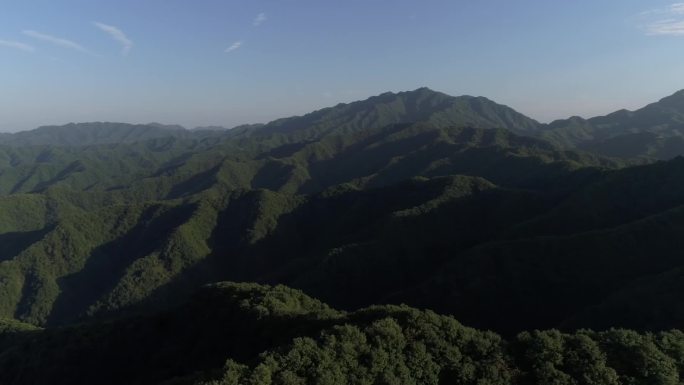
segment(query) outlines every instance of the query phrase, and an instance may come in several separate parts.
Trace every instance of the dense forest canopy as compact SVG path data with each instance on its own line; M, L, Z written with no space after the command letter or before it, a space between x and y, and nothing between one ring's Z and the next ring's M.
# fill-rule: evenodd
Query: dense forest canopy
M217 385L222 384L449 384L678 384L684 373L684 334L676 330L642 334L620 328L598 332L587 330L565 333L554 330L524 332L506 340L495 333L466 327L451 317L403 306L374 306L351 312L337 311L299 291L280 286L272 287L250 284L218 283L204 288L181 307L158 314L116 321L42 330L14 321L3 321L0 337L0 381L15 384L53 383L84 384L172 384Z

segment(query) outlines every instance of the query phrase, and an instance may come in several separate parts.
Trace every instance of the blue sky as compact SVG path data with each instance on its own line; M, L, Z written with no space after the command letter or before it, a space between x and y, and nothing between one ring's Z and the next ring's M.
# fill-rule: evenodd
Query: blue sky
M544 122L573 115L590 116L607 113L623 107L634 109L684 88L684 3L636 0L513 1L509 0L196 0L24 0L0 2L0 131L26 130L44 124L90 121L109 121L178 123L190 127L201 125L232 125L266 121L385 92L408 90L425 86L454 95L483 95Z

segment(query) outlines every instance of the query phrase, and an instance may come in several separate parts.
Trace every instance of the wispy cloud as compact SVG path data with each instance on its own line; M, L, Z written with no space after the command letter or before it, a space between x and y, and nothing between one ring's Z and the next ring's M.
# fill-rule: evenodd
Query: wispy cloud
M35 48L32 46L20 42L4 40L0 39L0 46L10 48L21 50L27 52L35 52Z
M241 41L237 41L232 44L232 45L225 49L225 52L228 53L236 50L240 48L243 44L243 42Z
M72 49L80 52L89 53L89 51L79 44L73 41L66 39L46 34L32 30L25 30L21 32L27 36L40 40L45 41L58 46L69 49Z
M646 20L642 27L647 35L654 36L684 36L684 3L674 3L667 6L669 7L652 9L644 12L640 15Z
M648 25L646 31L648 35L652 35L679 36L684 36L684 20L667 19L669 20L662 20L654 22Z
M254 18L253 23L254 26L259 26L267 20L267 16L264 12L260 13Z
M684 15L684 3L675 3L670 6L670 10L675 13Z
M127 56L132 48L134 44L125 34L125 33L118 28L117 27L98 22L93 22L93 24L106 33L110 35L115 41L119 42L122 46L122 55Z

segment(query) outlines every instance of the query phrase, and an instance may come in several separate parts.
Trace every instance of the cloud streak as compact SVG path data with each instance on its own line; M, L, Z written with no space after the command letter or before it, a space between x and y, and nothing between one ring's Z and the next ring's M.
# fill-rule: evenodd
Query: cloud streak
M670 10L674 13L684 15L684 3L675 3L670 6Z
M646 31L647 35L656 36L684 36L684 20L679 20L669 19L655 22L647 26Z
M81 52L85 53L89 53L89 51L79 44L73 41L66 39L46 34L32 30L25 30L21 33L32 38L44 41L63 48L72 49Z
M20 42L14 41L4 40L0 39L0 47L4 47L21 50L23 51L32 53L35 52L35 48L32 46Z
M264 12L260 13L254 18L253 23L254 26L257 27L264 23L267 19L267 16Z
M225 52L228 53L232 52L240 48L243 44L243 42L241 41L237 41L232 44L232 45L225 49Z
M127 56L132 48L134 44L126 35L123 31L118 28L117 27L98 22L93 22L94 25L107 34L116 41L121 44L122 48L121 52L123 56Z
M647 36L684 36L684 3L674 3L666 8L653 9L642 13L641 16L650 18L648 19L643 27Z

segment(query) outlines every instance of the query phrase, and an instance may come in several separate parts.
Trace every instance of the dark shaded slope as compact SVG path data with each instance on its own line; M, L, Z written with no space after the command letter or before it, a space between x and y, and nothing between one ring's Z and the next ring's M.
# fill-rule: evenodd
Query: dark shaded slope
M360 187L378 187L399 182L414 176L437 176L459 174L485 177L500 185L535 188L549 183L557 176L566 176L576 169L589 166L612 168L620 166L619 162L585 153L561 150L545 141L517 135L507 130L449 126L440 128L431 124L419 123L388 126L351 135L331 135L320 140L308 142L277 157L271 155L263 158L270 161L271 171L269 180L281 182L277 185L263 186L278 190L310 193L343 183L352 183Z
M684 158L679 157L670 161L606 172L602 178L597 178L594 183L589 184L579 190L551 211L528 223L521 225L511 233L516 236L571 234L591 230L611 227L649 216L666 210L684 204Z
M577 327L604 327L620 325L641 329L678 327L683 321L680 296L671 290L684 262L680 257L684 232L681 185L682 177L681 158L673 161L609 172L603 177L572 194L555 207L534 219L520 222L502 233L498 241L482 244L464 253L456 253L425 282L392 297L392 301L403 301L451 313L474 325L509 333L528 327L547 328L563 325ZM504 319L497 317L502 312L510 315Z

